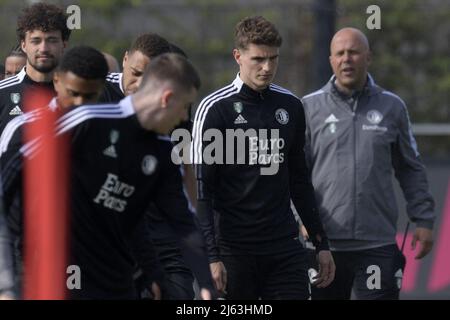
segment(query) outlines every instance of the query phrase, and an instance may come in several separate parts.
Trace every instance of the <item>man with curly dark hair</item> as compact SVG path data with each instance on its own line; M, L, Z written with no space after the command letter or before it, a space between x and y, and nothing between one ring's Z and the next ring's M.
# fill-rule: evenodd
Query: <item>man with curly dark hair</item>
M60 136L71 132L72 157L71 196L72 202L70 234L70 263L79 267L82 273L79 287L70 289L70 299L134 299L136 295L133 281L134 257L130 250L136 232L140 232L147 226L141 221L148 203L153 203L172 224L186 262L193 271L198 280L202 299L209 299L214 292L204 248L202 236L196 227L194 216L183 193L180 170L171 160L172 143L160 135L167 135L179 122L187 120L188 107L195 99L200 83L198 73L189 61L177 54L168 53L155 58L148 66L143 76L141 85L135 93L123 99L118 104L85 105L71 110L59 119L57 131ZM9 177L2 182L5 210L7 217L13 203L8 199L16 192L22 166L18 151L23 148L15 148L12 141L6 137L7 133L15 134L19 128L13 124L22 121L35 121L29 113L11 121L5 130L2 139L6 148L1 157L2 177ZM104 182L99 185L91 181L100 181L97 177L108 180L115 179L126 181L127 189L106 191ZM114 142L104 149L105 136L109 142L112 134ZM8 268L7 261L2 261L3 265ZM98 153L98 158L90 155ZM43 255L35 255L38 260ZM56 84L59 99L60 92ZM85 172L83 176L78 173Z
M52 79L54 71L63 53L70 35L71 30L66 26L67 16L63 10L55 5L43 3L36 3L24 9L18 18L17 23L17 33L21 48L27 56L27 62L25 67L16 76L0 81L0 133L10 119L15 117L23 113L23 95L34 87L44 88L54 92Z
M78 46L72 48L65 53L55 70L53 79L56 95L50 102L48 107L53 110L67 111L72 106L95 103L103 88L108 69L106 61L102 53L92 47L84 46ZM21 179L10 189L11 193L1 193L0 215L5 214L0 220L0 299L15 298L21 298L22 276L22 243L23 237L22 194ZM22 144L22 127L26 121L22 121L21 117L15 117L5 128L0 140L8 140L8 151L5 157L15 153ZM47 107L27 113L24 119L32 119L48 108ZM4 203L7 211L1 212Z

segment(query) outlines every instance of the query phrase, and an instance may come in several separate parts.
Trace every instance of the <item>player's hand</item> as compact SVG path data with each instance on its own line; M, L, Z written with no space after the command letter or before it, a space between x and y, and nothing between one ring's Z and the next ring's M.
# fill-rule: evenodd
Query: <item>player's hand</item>
M335 269L336 269L334 261L331 252L327 250L322 250L318 252L317 258L319 266L319 272L314 283L317 288L324 288L328 286L334 279L335 275Z
M210 263L210 268L211 274L214 284L215 287L218 292L224 294L226 289L227 281L227 273L224 264L220 261L216 261L218 262L214 262Z
M202 300L211 300L212 298L211 293L208 289L204 288L201 288L200 292L200 296Z
M156 282L152 282L151 289L151 291L153 296L153 300L161 300L162 296L160 287Z
M304 241L308 241L309 239L309 235L304 225L301 225L300 228L300 232L303 237Z
M417 240L420 244L419 248L420 246L419 252L416 254L415 259L420 259L427 255L431 250L433 246L433 239L432 230L425 228L421 227L417 227L414 234L411 245L412 250L416 249Z

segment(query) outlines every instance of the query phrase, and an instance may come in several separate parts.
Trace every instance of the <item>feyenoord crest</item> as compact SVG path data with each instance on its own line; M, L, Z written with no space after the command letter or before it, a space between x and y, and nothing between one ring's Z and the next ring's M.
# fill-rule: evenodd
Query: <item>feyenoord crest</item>
M241 113L243 110L243 106L242 102L235 102L233 105L235 110L237 113Z
M11 100L14 104L18 104L20 101L20 93L11 93L10 96Z
M376 125L380 123L382 121L383 117L381 113L379 111L375 110L370 110L367 114L367 118L369 122Z
M142 170L145 175L150 175L155 171L157 164L158 161L157 160L153 155L147 155L143 158L142 165Z
M113 144L117 143L117 142L119 138L119 131L115 130L111 130L110 134L110 138L111 144Z
M287 111L285 109L281 108L279 109L277 109L275 113L275 117L276 119L279 123L284 125L288 123L289 119L289 115Z

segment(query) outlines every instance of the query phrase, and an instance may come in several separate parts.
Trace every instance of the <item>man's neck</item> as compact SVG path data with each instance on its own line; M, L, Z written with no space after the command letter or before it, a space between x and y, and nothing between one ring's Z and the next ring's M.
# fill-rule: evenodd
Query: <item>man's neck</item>
M155 121L157 107L149 107L147 99L139 93L131 95L132 103L137 118L139 123L140 123L141 127L147 130L153 130L156 124Z
M343 85L338 82L340 81L335 80L334 83L338 91L344 95L349 97L353 96L356 92L361 92L365 86L367 80L362 83L350 88L350 87L343 86Z
M268 86L264 87L265 88L257 87L248 80L243 78L239 72L239 77L242 82L248 87L255 91L260 93L264 91Z
M32 67L31 65L27 63L26 68L26 73L30 79L31 78L34 81L39 83L44 82L51 82L53 78L53 71L52 71L48 73L44 73L40 72Z

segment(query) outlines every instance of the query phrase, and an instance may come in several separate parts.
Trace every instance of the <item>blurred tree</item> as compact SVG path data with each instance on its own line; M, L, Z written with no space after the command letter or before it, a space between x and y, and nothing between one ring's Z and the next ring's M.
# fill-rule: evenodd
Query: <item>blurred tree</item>
M284 42L281 49L279 71L275 81L300 96L317 89L313 81L315 77L313 58L317 53L314 47L316 32L314 28L315 19L313 12L314 0L88 0L46 0L66 7L75 3L81 7L81 30L74 30L69 45L83 44L90 45L112 54L120 61L124 52L136 36L145 32L156 32L183 48L200 71L203 82L200 97L230 82L238 70L232 57L234 26L242 17L249 15L264 15L275 23L283 36ZM348 26L358 27L366 33L371 43L374 57L370 71L382 86L399 94L408 105L413 122L450 122L449 94L450 90L450 2L446 0L421 1L417 0L336 0L337 10L337 28ZM0 19L1 39L0 54L4 57L16 41L15 29L18 12L30 1L0 0ZM418 139L424 154L450 155L450 141L447 137L438 139L424 138ZM374 4L381 8L381 30L367 30L366 21L369 16L366 12L367 7Z

